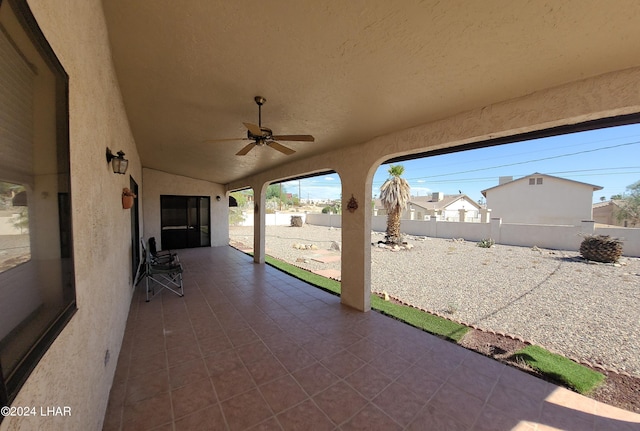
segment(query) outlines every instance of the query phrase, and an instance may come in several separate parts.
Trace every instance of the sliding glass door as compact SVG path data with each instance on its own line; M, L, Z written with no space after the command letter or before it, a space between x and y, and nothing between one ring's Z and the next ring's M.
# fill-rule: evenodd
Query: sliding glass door
M210 237L210 197L191 196L161 195L161 245L163 249L177 249L210 246L211 242Z

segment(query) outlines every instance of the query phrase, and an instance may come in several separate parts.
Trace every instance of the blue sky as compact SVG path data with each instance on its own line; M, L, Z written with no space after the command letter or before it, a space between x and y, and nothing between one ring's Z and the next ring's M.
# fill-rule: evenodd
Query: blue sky
M422 196L435 192L455 194L461 191L476 201L482 197L480 191L497 185L500 176L511 176L515 179L537 172L601 186L602 190L594 192L593 201L597 203L602 195L609 199L611 195L625 193L626 187L640 179L640 124L630 125L540 139L401 162L405 169L403 177L409 182L413 194ZM302 198L323 199L336 199L340 197L341 183L337 173L283 183L287 191L296 195L300 192ZM382 164L374 176L372 194L378 196L380 187L388 176L389 164Z

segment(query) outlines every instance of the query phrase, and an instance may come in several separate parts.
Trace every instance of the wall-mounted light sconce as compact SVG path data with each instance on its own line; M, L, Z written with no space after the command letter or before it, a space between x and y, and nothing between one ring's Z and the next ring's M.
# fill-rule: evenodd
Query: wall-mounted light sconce
M128 160L124 158L125 153L121 151L117 151L117 156L113 154L107 146L106 152L106 156L107 162L112 164L112 168L114 173L121 174L125 174L128 166Z
M221 200L221 196L217 195L216 197L216 201L220 201Z

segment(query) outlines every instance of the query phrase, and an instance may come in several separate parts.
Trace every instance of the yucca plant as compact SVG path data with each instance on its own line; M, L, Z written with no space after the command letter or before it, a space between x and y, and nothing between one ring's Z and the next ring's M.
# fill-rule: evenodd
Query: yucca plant
M385 239L387 243L391 243L398 244L402 242L400 230L400 224L401 212L408 205L410 198L410 187L407 181L401 177L405 168L401 165L391 165L388 171L389 177L380 188L380 198L381 202L387 211L387 227Z
M623 252L622 240L616 238L612 238L608 235L588 235L582 242L580 248L580 253L582 257L588 260L605 263L610 263L618 261Z

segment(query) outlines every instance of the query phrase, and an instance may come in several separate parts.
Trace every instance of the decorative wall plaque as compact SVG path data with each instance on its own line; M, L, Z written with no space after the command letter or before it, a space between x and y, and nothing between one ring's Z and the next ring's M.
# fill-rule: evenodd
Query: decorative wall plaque
M358 204L357 201L353 195L353 193L351 197L349 200L347 207L348 210L352 213L358 208Z

